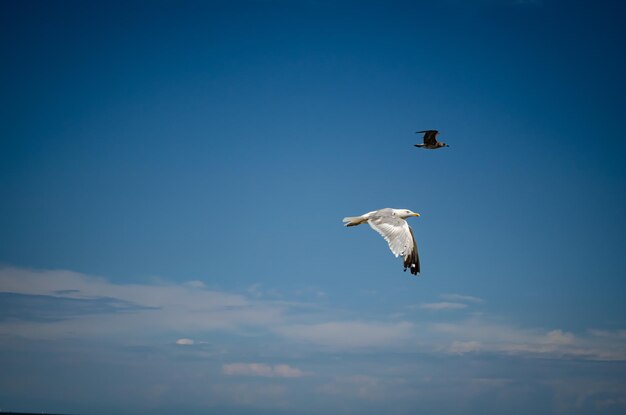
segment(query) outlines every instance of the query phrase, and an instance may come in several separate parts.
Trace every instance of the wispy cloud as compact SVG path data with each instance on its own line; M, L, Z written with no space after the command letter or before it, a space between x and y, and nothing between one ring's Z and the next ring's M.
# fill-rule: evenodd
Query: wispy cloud
M144 284L118 284L101 278L65 271L46 271L0 268L0 349L5 376L42 376L41 366L51 367L43 380L42 399L54 400L70 383L86 409L102 402L87 399L95 386L82 373L98 373L98 391L106 382L109 396L132 390L134 402L162 402L163 396L177 403L192 400L205 408L236 406L291 412L305 404L314 413L329 413L328 408L348 405L360 412L384 413L390 404L406 406L398 413L411 413L429 399L449 402L443 397L454 393L460 405L475 401L475 397L500 397L504 386L525 402L552 392L566 413L571 407L568 402L582 402L575 411L592 407L616 413L623 409L624 382L594 384L594 379L574 385L562 379L531 381L536 394L528 395L529 386L515 380L516 360L542 371L546 361L564 367L596 373L613 364L606 361L626 361L626 330L594 329L574 332L558 327L524 327L488 313L444 312L448 310L468 310L480 303L475 297L455 295L445 301L414 305L413 312L390 317L389 313L358 314L345 306L333 308L325 298L318 304L297 302L297 293L285 289L280 299L266 294L258 295L258 286L242 293L217 291L201 281L175 283L159 280ZM60 370L70 370L69 383L57 385L55 380ZM10 391L26 401L32 390L15 388ZM65 363L78 357L82 358L80 370ZM451 403L447 412L456 413L460 410ZM621 376L624 370L617 369L613 377ZM475 361L481 361L481 369L477 373ZM492 365L486 373L483 365Z
M108 297L74 298L70 296L75 294L74 290L62 290L51 295L0 292L0 321L12 320L16 321L47 322L60 321L83 316L138 312L144 310L151 310L155 308L144 306L120 299Z
M25 309L20 318L14 318L0 325L0 332L39 337L57 337L80 332L82 336L110 336L121 334L128 337L168 330L191 332L209 330L234 330L244 327L265 327L283 322L287 306L269 301L255 301L245 296L208 289L200 282L176 284L161 281L153 284L116 284L100 278L67 271L39 271L10 268L0 269L0 285L6 298L11 298L17 308ZM37 317L27 319L28 315Z
M300 303L286 298L281 300L257 298L254 289L247 295L211 290L201 280L176 284L159 280L150 284L116 284L104 279L68 271L42 271L3 267L0 271L0 282L2 301L0 308L0 334L40 339L84 338L126 341L145 339L160 336L171 339L172 333L178 333L176 344L180 346L196 345L195 336L205 337L211 331L227 331L232 336L244 336L254 332L286 345L297 343L306 344L318 350L339 350L349 352L370 348L400 352L418 351L437 353L491 353L607 360L626 360L626 330L592 330L576 333L568 332L557 327L548 329L519 327L487 315L460 316L456 313L413 313L412 317L400 316L389 321L382 317L375 319L360 319L338 318L343 314L308 303ZM419 309L436 312L464 309L483 301L476 297L457 294L445 294L445 298L459 300L420 304Z
M451 293L447 294L442 294L440 297L444 300L453 302L474 303L483 303L484 301L483 299L478 297L466 295L456 294Z
M237 376L251 376L272 377L295 378L304 376L304 373L300 369L291 367L290 365L282 364L272 366L261 363L230 363L222 365L222 373L226 375Z
M565 332L559 329L556 330L553 330L548 332L545 336L546 343L551 344L558 344L563 345L570 344L574 343L575 339L574 334Z
M439 302L435 303L429 303L421 304L419 308L432 311L455 310L466 308L467 306L466 304L454 302Z
M588 331L592 335L596 337L605 338L616 339L616 340L620 339L626 341L626 330L614 330L616 331L602 330L592 329Z
M303 342L309 342L319 345L334 348L343 348L394 347L402 344L414 336L414 324L405 321L394 323L350 321L334 321L315 324L297 324L279 327L276 331L286 337Z
M557 358L561 357L600 360L626 360L626 351L623 340L609 336L600 342L592 336L577 336L559 329L551 330L521 328L496 322L483 318L471 318L458 323L438 323L431 325L431 329L434 333L445 334L448 344L439 348L450 353L459 354L475 352L513 354L530 356L537 355L543 355ZM613 341L605 341L610 337Z
M320 392L329 395L335 395L344 397L352 397L368 401L379 401L397 397L400 388L406 387L406 380L400 377L383 378L383 377L359 374L344 376L337 376L330 382L326 383L319 388Z
M446 301L419 304L420 309L432 311L439 311L458 310L467 308L471 305L475 305L484 302L484 300L480 298L468 295L454 294L443 294L438 297ZM408 308L418 308L417 304L412 306Z
M482 348L481 343L476 341L453 341L450 345L447 350L451 353L456 354L462 354L472 352L480 351Z

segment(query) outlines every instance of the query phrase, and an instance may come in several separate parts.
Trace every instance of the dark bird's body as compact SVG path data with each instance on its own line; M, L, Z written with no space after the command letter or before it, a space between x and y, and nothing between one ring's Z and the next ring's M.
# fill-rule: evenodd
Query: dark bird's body
M417 147L429 149L438 149L444 147L449 147L449 145L445 143L437 141L436 136L440 133L436 130L427 130L423 131L419 131L415 133L424 133L423 144L415 144L416 148Z

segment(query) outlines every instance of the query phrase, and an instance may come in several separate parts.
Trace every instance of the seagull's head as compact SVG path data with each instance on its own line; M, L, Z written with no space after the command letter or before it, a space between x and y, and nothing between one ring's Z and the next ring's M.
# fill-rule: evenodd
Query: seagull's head
M438 143L440 147L449 147L449 145L445 143L441 142Z
M409 217L418 217L421 215L419 214L407 209L400 209L396 210L397 214L400 218L405 219Z

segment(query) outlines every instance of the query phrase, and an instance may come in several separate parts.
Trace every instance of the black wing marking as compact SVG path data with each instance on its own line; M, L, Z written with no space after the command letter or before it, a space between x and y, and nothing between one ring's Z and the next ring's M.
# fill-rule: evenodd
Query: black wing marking
M420 273L420 265L417 247L413 233L412 229L409 227L410 234L413 240L413 250L404 257L404 272L407 268L410 270L411 274L416 275Z

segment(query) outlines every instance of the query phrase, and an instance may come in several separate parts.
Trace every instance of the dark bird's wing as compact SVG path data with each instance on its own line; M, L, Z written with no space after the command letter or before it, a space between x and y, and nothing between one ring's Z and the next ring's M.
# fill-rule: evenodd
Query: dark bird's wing
M437 142L436 137L439 133L438 130L426 130L424 131L419 131L416 133L424 133L424 144L429 145L435 145Z

